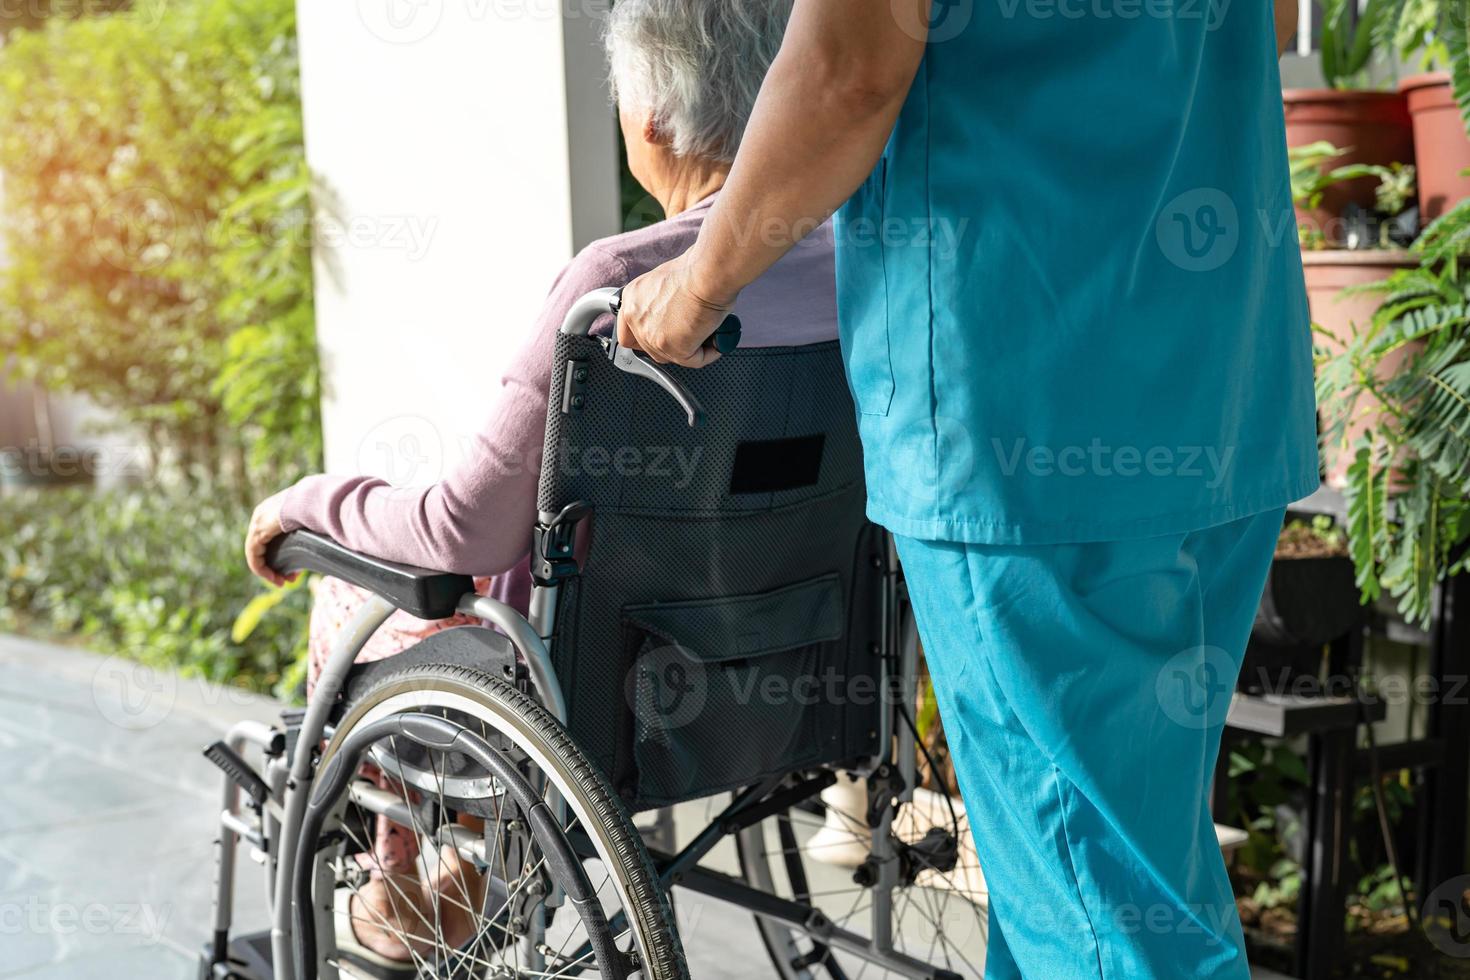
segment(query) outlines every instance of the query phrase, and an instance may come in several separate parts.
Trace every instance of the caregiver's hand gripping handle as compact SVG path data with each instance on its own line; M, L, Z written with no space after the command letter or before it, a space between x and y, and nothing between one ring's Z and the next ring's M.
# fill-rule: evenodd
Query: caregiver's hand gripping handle
M620 370L643 377L659 385L675 399L685 411L690 427L702 424L704 417L703 408L690 392L664 369L636 351L619 345L615 331L612 336L598 338L611 362ZM608 287L588 293L575 302L562 324L561 333L586 337L597 318L610 313L616 316L620 309L622 289ZM739 318L732 314L727 316L705 345L721 354L729 353L738 346L741 334Z

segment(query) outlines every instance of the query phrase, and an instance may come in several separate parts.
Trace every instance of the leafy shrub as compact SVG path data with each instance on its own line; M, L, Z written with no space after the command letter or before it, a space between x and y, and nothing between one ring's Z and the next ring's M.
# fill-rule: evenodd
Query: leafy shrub
M22 29L34 29L50 18L69 19L109 12L130 6L129 0L28 0L18 3L12 2L0 4L0 37Z
M240 547L249 512L244 505L193 495L187 496L140 490L97 494L84 490L23 491L0 497L0 629L24 629L74 636L95 649L266 692L279 685L302 656L309 601L305 589L291 594L239 645L230 639L234 618L262 589L245 568Z
M1465 199L1429 225L1413 246L1420 264L1357 290L1379 294L1383 300L1367 329L1346 340L1344 351L1319 364L1316 394L1324 415L1323 445L1334 453L1346 449L1353 455L1345 486L1350 549L1365 602L1388 594L1408 620L1427 626L1432 618L1437 587L1446 577L1465 571L1470 531L1470 199ZM1445 8L1445 27L1438 35L1450 60L1454 96L1470 136L1470 7L1458 2ZM1366 429L1349 445L1353 422L1367 419Z
M49 22L40 30L19 32L0 51L0 171L4 171L3 232L10 263L0 279L0 348L12 353L17 371L54 391L81 391L150 438L156 458L176 459L189 476L209 480L225 472L244 498L252 482L273 486L319 463L319 394L311 300L309 183L302 143L293 0L179 0L101 17Z

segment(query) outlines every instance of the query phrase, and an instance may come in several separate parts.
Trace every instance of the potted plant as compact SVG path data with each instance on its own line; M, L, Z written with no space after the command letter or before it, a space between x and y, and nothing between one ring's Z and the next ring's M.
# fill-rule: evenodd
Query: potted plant
M1362 620L1362 609L1355 589L1353 567L1348 553L1345 534L1330 518L1320 514L1310 521L1299 519L1289 521L1282 530L1252 630L1252 638L1271 646L1317 648L1347 632Z
M1412 121L1415 157L1420 169L1419 197L1421 210L1427 220L1437 218L1457 201L1470 195L1470 140L1463 129L1451 85L1451 77L1448 71L1434 71L1405 78L1400 83L1400 90L1406 94Z
M1460 200L1426 229L1413 247L1417 265L1397 271L1371 288L1382 302L1367 329L1354 336L1344 350L1318 366L1318 400L1323 412L1323 445L1349 443L1352 454L1345 481L1350 551L1365 602L1388 592L1408 621L1426 625L1430 619L1437 583L1464 567L1466 542L1470 540L1470 198ZM1470 134L1470 29L1463 20L1445 36L1462 127Z
M1321 141L1288 150L1292 196L1297 209L1314 213L1326 211L1325 203L1338 187L1367 180L1372 192L1367 207L1353 202L1329 211L1325 220L1298 223L1299 242L1304 250L1343 249L1347 250L1390 249L1409 245L1417 233L1419 218L1415 207L1417 168L1397 161L1386 164L1342 163L1349 151Z
M1283 92L1287 145L1294 148L1324 143L1343 148L1337 166L1360 164L1386 166L1395 162L1412 163L1413 141L1406 99L1402 92L1367 89L1362 77L1378 48L1376 40L1399 19L1404 0L1369 0L1354 25L1351 21L1354 0L1326 0L1321 37L1321 63L1326 89L1288 89ZM1353 204L1366 208L1373 204L1374 182L1361 174L1358 178L1340 181L1327 188L1314 208L1298 204L1298 222L1320 227Z
M1470 200L1464 200L1428 228L1414 247L1418 265L1397 271L1370 289L1383 300L1369 327L1351 338L1344 350L1320 365L1317 396L1324 416L1323 445L1347 445L1351 455L1344 481L1350 550L1364 601L1376 600L1384 591L1396 599L1401 613L1412 623L1428 623L1436 584L1463 565L1464 543L1470 539Z
M1399 90L1405 94L1412 123L1415 157L1420 170L1419 196L1421 210L1426 221L1437 218L1470 193L1470 141L1460 115L1455 93L1470 91L1470 75L1462 66L1458 77L1443 66L1456 64L1455 53L1465 50L1467 26L1464 3L1448 3L1442 9L1437 0L1422 0L1413 7L1416 14L1404 22L1398 37L1399 52L1406 61L1416 57L1424 72L1400 80Z
M1300 209L1315 210L1330 189L1350 181L1373 180L1374 204L1369 210L1352 203L1321 224L1303 223L1299 228L1304 273L1319 359L1331 359L1345 350L1351 338L1370 323L1383 298L1365 288L1382 281L1397 270L1414 266L1418 259L1404 247L1412 241L1417 227L1417 210L1414 206L1414 168L1403 164L1375 165L1356 163L1332 167L1345 153L1330 144L1318 143L1291 150L1291 174L1294 199ZM1325 445L1328 482L1339 487L1346 481L1347 455ZM1350 443L1361 428L1361 420L1347 438Z

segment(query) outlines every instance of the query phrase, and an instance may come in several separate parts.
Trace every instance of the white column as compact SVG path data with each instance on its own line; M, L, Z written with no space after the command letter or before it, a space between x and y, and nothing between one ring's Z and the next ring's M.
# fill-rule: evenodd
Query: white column
M316 313L325 376L324 421L329 472L371 472L399 483L429 483L458 458L466 439L486 418L503 366L522 340L556 273L582 244L620 230L615 122L605 83L599 32L607 0L303 0L298 4L307 152L317 183Z

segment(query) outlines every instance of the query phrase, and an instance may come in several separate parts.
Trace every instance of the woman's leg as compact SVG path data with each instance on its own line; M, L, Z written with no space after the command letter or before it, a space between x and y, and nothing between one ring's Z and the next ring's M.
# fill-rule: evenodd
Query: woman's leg
M1278 511L1199 532L1125 542L1039 547L980 546L899 539L899 548L992 902L987 976L1174 980L1179 977L1241 978L1248 975L1234 900L1207 809L1208 791L1226 710L1283 514Z
M375 823L374 838L371 849L359 855L358 861L369 871L369 880L360 886L347 905L353 935L366 948L391 960L410 962L414 956L408 945L412 938L430 935L421 925L428 919L416 869L419 854L416 837L409 831L380 816ZM309 624L308 697L311 692L336 640L368 596L365 592L337 579L318 577L312 581L313 603ZM398 651L393 644L380 642L379 638L389 626L385 624L358 656L359 663L380 659ZM394 789L380 771L370 767L364 770L382 789Z
M426 864L415 833L381 816L376 821L372 848L358 857L371 876L348 904L355 936L366 947L382 956L406 962L412 958L407 941L431 936L433 890L452 881L441 873L421 874ZM312 689L336 639L369 595L364 590L327 576L313 579L313 605L309 625L308 693ZM397 611L380 627L356 658L359 663L381 660L400 653L431 634L450 627L474 622L463 616L428 622ZM401 789L375 768L365 767L365 773L381 788L397 792ZM457 865L458 855L437 861L436 868L454 867L466 881L473 876ZM484 593L490 580L477 580L477 588ZM426 892L426 878L432 885Z

